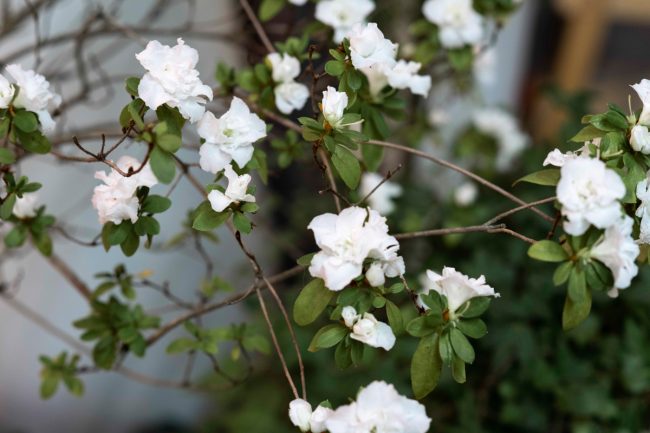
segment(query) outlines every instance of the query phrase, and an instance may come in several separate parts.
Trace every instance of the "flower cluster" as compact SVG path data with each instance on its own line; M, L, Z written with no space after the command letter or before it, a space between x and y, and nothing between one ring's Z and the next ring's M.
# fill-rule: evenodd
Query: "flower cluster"
M324 24L328 25L334 29L334 41L338 43L342 42L345 37L347 37L356 24L365 24L367 17L375 10L375 3L371 0L323 0L318 2L316 7L315 18Z
M329 213L317 216L310 223L308 228L314 232L316 243L322 249L312 259L309 272L314 277L323 279L327 288L333 291L340 291L362 274L365 260L370 259L371 263L366 275L371 285L378 286L383 285L385 276L391 278L403 275L405 271L404 260L398 255L399 243L395 238L389 235L386 220L376 210L357 207L351 207L343 210L339 215Z
M140 81L138 88L138 94L148 107L154 110L164 104L177 108L184 117L194 123L200 120L205 111L204 103L208 100L212 100L213 93L210 87L202 83L199 77L199 72L195 69L199 59L198 52L184 43L183 39L179 38L176 46L170 47L155 40L149 42L144 50L136 54L136 58L147 71Z
M402 189L401 185L385 180L384 177L376 173L367 172L362 175L359 192L364 197L368 196L368 205L383 215L388 215L394 211L395 207L394 200L402 195Z
M374 315L370 313L358 314L355 308L351 306L345 306L342 311L342 317L346 326L352 330L350 338L375 348L382 348L387 351L392 349L396 340L395 336L391 328L388 324L378 321Z
M497 153L495 166L498 171L505 172L511 168L513 160L524 150L528 143L528 137L522 132L513 116L509 113L503 110L495 108L489 108L476 111L473 116L473 123L477 130L484 134L494 138L497 145Z
M224 192L217 189L211 191L207 196L213 210L217 212L222 212L229 206L234 203L236 204L242 202L254 202L256 201L255 197L247 192L251 179L250 174L237 175L230 164L225 167L224 174L228 181L228 185Z
M500 297L491 286L487 285L483 275L476 279L467 276L450 267L444 267L441 275L428 269L425 276L422 280L422 288L417 301L419 306L426 310L430 308L422 301L422 295L427 295L430 291L434 291L446 297L450 318L454 318L459 312L459 308L464 305L468 301L477 297Z
M331 408L319 405L314 411L308 401L300 399L294 399L289 406L289 418L293 425L299 428L302 432L321 433L325 432L327 429L325 424L326 420L330 417L333 412Z
M387 39L375 23L370 23L366 25L357 24L348 35L349 39L351 61L354 67L365 74L368 79L371 93L376 96L387 84L396 89L409 89L412 93L423 96L427 95L431 87L431 77L417 74L422 65L416 62L409 62L402 60L396 60L398 45Z
M439 38L442 45L448 49L461 48L466 45L475 45L479 43L484 39L485 30L485 25L483 17L473 9L472 0L427 0L422 7L422 11L427 20L439 27Z
M23 108L28 111L35 113L38 117L41 127L44 132L49 132L53 130L55 126L55 122L51 116L50 111L58 107L61 103L61 97L57 94L51 91L49 82L41 75L31 70L24 70L20 65L12 64L6 67L7 72L13 80L12 84L4 76L0 75L0 109L6 109L10 104L17 108Z
M234 160L241 169L251 160L254 151L253 143L266 136L266 125L256 114L252 113L246 104L240 98L234 97L229 110L218 119L210 112L206 112L198 124L198 135L206 141L199 150L200 158L200 166L204 171L215 174L221 171Z
M302 109L309 97L309 89L303 84L295 81L300 74L300 63L298 59L287 54L271 53L266 59L272 70L272 77L275 84L274 90L275 98L275 104L279 111L285 114L289 114L293 111Z
M140 170L141 164L138 160L129 156L122 156L116 164L119 169L126 173L140 171L130 176L124 176L113 168L107 175L104 171L95 172L95 178L101 181L105 184L95 187L92 199L93 207L97 210L100 224L110 223L119 224L126 219L134 223L138 220L139 201L136 195L137 189L141 187L152 187L158 183L148 163Z

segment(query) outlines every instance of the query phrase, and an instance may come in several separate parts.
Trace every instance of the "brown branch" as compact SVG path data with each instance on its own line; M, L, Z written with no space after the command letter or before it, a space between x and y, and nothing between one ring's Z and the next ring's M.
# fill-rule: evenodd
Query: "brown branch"
M88 287L63 260L59 258L56 254L52 253L51 256L46 258L52 266L86 299L89 300L92 298L92 291Z
M329 187L333 193L334 200L337 211L337 213L341 213L341 204L338 190L331 166L329 162L329 158L321 146L317 149L317 153L323 165L324 169L329 185Z
M266 50L270 53L275 52L275 49L258 18L247 0L240 0L240 3L246 14L248 18L252 24L258 36L261 40L264 45Z

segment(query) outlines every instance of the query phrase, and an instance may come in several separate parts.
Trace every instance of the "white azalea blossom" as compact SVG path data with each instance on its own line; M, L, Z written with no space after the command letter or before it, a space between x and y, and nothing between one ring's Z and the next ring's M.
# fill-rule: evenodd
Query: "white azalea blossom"
M136 54L136 58L147 71L140 81L138 88L138 94L148 107L154 110L164 104L177 108L183 117L193 123L199 121L205 112L204 102L213 98L213 93L210 87L202 83L196 68L199 58L198 52L184 43L183 39L177 38L177 45L171 47L154 40L149 42L144 50Z
M345 324L348 328L352 328L357 321L361 316L357 312L355 308L351 306L345 306L342 310L341 314Z
M371 194L367 199L369 206L383 215L387 215L393 212L395 208L394 199L401 196L403 191L401 185L390 181L385 181L378 189L374 190L385 178L377 173L371 173L367 172L362 175L359 192L363 198Z
M313 412L310 421L310 427L311 433L322 433L327 430L326 423L329 418L333 412L333 410L329 408L319 405Z
M441 275L429 270L426 273L426 279L423 279L423 287L418 298L418 305L423 308L429 309L419 296L428 294L432 290L447 298L448 308L451 314L455 314L464 303L476 297L500 297L499 293L495 292L494 288L486 284L485 278L482 274L479 278L471 278L451 267L444 267Z
M547 166L549 165L557 167L563 167L567 161L575 159L579 156L577 153L571 151L564 153L560 150L556 148L548 154L543 163L543 166Z
M631 147L636 151L645 154L650 154L650 132L646 126L640 125L636 125L631 129L630 143Z
M18 94L14 100L13 105L18 108L23 108L29 111L36 113L39 121L44 132L49 132L53 130L55 126L55 122L51 116L50 111L58 107L61 103L61 97L57 94L51 91L49 82L41 75L31 70L24 70L20 65L12 64L6 67L7 73L13 78L14 82L19 88ZM3 104L10 102L14 95L13 91L8 90L5 82L0 83L0 97Z
M210 112L206 112L198 125L198 133L205 141L199 151L201 168L205 171L215 174L223 169L234 160L238 166L243 168L251 159L254 151L253 143L266 136L266 124L256 114L251 112L247 105L240 98L234 97L229 110L218 119Z
M289 405L289 416L290 420L294 426L298 427L302 432L306 432L310 431L310 421L312 414L312 408L310 404L306 401L301 399L296 399L291 401Z
M375 8L375 3L371 0L321 0L316 4L315 18L319 21L333 28L335 32L333 38L336 43L340 43L349 33L355 25L365 23L368 16L372 13Z
M285 83L294 81L300 74L300 61L296 58L285 53L275 53L268 54L266 58L272 70L272 77L274 82L279 83Z
M321 108L326 121L333 127L341 126L341 122L348 104L348 97L346 93L337 91L337 90L329 85L323 93L323 97L321 105Z
M414 94L423 96L427 96L431 88L431 77L428 75L418 75L417 72L422 68L420 63L411 61L399 60L393 67L386 70L385 73L389 85L396 89L408 89Z
M388 235L388 228L383 217L373 210L356 207L351 207L343 210L339 215L329 213L316 216L307 227L314 232L316 243L322 249L313 257L309 270L310 274L314 277L323 279L327 288L333 291L339 291L343 289L362 273L364 261L369 258L379 262L386 276L395 277L404 273L404 263L402 258L398 256L399 244L395 238Z
M561 177L557 187L557 197L562 206L562 213L567 219L564 223L564 230L569 234L576 236L583 235L591 224L602 230L615 224L620 220L622 210L619 201L624 197L626 189L624 183L616 172L606 167L602 161L590 158L578 158L567 161L561 169Z
M231 165L227 165L225 168L224 173L228 181L228 185L225 192L216 189L211 191L207 196L213 210L217 212L222 212L233 203L248 202L255 202L256 200L254 196L246 192L251 181L251 177L248 173L240 176L234 171Z
M308 0L289 0L289 3L296 5L301 6L306 4Z
M638 120L639 124L647 126L650 126L650 80L644 79L639 83L635 84L631 86L637 93L643 104L643 108L640 116Z
M101 181L105 184L95 187L92 199L93 207L97 210L100 224L111 222L118 224L125 220L129 220L134 224L138 218L139 201L135 194L138 188L142 186L151 187L157 184L158 182L148 162L137 174L127 177L112 169L108 175L103 171L95 172L95 178ZM123 156L118 160L117 165L119 169L126 173L140 168L141 164L137 159L129 156Z
M307 86L301 83L295 82L288 82L277 85L274 90L275 102L277 109L284 114L289 114L295 110L299 110L303 108L309 97L309 90Z
M629 287L633 278L638 274L638 267L635 262L640 252L640 248L632 237L632 231L634 222L632 218L626 216L615 224L607 228L602 239L594 245L589 256L600 261L604 264L611 270L614 277L614 287L607 293L612 297L617 297L619 289L624 289Z
M637 184L636 191L637 198L642 202L636 212L637 217L641 218L640 227L639 243L644 244L650 244L650 183L648 177Z
M396 338L391 328L388 324L378 321L372 313L365 313L359 318L358 318L352 327L352 332L349 336L355 340L375 348L381 348L387 351L391 350L395 344Z
M482 16L473 9L472 0L427 0L423 6L422 11L427 20L438 26L440 42L446 48L460 48L466 45L476 45L482 41L485 33L484 28L484 22Z
M355 402L337 408L328 418L325 424L330 433L424 433L428 431L432 420L426 414L425 407L416 400L412 400L400 395L393 386L382 381L375 381L360 391Z
M0 75L0 109L6 109L9 105L13 97L14 93L14 89L9 81L2 75Z
M493 137L497 144L497 154L495 163L497 170L504 172L512 168L512 164L514 159L521 154L528 144L528 137L520 129L515 118L509 113L503 110L496 108L489 108L479 110L473 114L473 122L476 128L482 133Z
M376 23L370 23L366 25L356 25L349 36L351 57L352 63L355 68L362 71L367 68L392 68L396 63L397 45L387 39L378 27Z
M466 207L472 205L476 200L478 196L479 192L478 188L476 184L472 182L465 182L454 190L454 196L453 194L454 201L458 206L462 207Z
M36 216L38 207L38 202L39 198L37 193L26 193L21 197L17 197L12 212L18 219L32 218Z

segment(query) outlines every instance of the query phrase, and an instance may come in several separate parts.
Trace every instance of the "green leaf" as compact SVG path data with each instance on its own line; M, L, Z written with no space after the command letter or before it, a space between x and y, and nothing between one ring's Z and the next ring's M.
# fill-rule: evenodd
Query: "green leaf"
M555 286L559 286L565 283L568 279L575 263L568 261L559 265L556 269L553 276L553 282Z
M153 148L150 157L150 164L154 173L160 182L167 184L171 182L175 177L176 165L175 160L171 154L157 146Z
M571 300L569 296L566 297L562 316L562 324L564 330L570 330L576 327L588 317L591 309L592 301L591 291L587 290L586 294L583 298L576 302Z
M434 390L437 385L441 373L442 365L442 359L441 359L438 346L439 338L439 334L433 334L421 339L411 361L411 366L410 371L412 388L416 399L420 399L424 397Z
M483 320L477 318L472 319L462 320L457 322L457 327L462 333L471 338L477 339L481 338L487 334L487 327Z
M44 154L48 153L51 149L51 144L47 138L39 131L35 131L31 133L26 133L15 128L15 132L19 143L22 147L28 151L39 154Z
M42 399L48 399L55 395L58 389L60 381L60 375L55 373L50 372L43 377L41 382L40 391L40 395Z
M342 62L338 60L329 60L325 65L325 71L330 75L336 77L342 75L345 70L345 64Z
M170 199L157 195L149 195L142 204L141 209L143 213L149 213L156 214L164 212L170 208L172 203Z
M276 15L280 12L285 5L286 0L262 0L259 9L258 13L260 20L265 21L272 19Z
M379 146L368 144L362 144L361 148L362 152L363 160L368 171L372 172L376 172L379 168L383 159L384 153L384 148Z
M134 226L135 231L139 236L143 236L147 235L150 236L154 236L160 233L160 226L158 222L155 218L148 216L141 216L137 221Z
M474 55L471 47L464 47L464 48L449 50L448 53L450 63L453 68L457 71L467 71L472 66Z
M199 344L196 340L188 338L180 338L173 341L167 346L166 351L167 354L176 354L189 351L191 350L195 350Z
M568 296L571 301L578 303L584 302L584 301L588 295L588 289L586 283L586 277L585 273L577 268L574 268L570 274L569 278L568 287Z
M528 256L534 259L546 262L563 262L569 259L568 253L566 251L561 245L556 242L549 240L541 240L532 245L528 250Z
M455 354L465 362L470 364L474 362L475 357L475 353L473 348L470 342L460 330L456 329L451 329L449 334L451 343Z
M246 215L240 212L233 212L233 223L236 229L241 232L247 234L252 231L252 225L250 221L246 216Z
M423 337L431 334L437 331L438 327L443 324L443 320L441 316L433 315L428 315L426 316L420 316L413 319L407 324L406 329L409 334L415 337Z
M16 160L15 154L12 150L5 148L0 148L0 164L11 164L15 162Z
M402 314L398 306L389 300L386 299L386 304L385 304L388 322L393 331L396 335L401 333L403 331L404 327Z
M340 324L331 324L320 329L313 338L308 348L309 352L315 352L319 350L332 347L339 343L349 332L348 328Z
M15 248L23 245L26 239L27 235L27 231L21 226L15 226L5 235L4 239L5 245L9 248Z
M156 135L156 144L164 150L170 153L174 153L178 151L182 144L181 134L167 133L164 134Z
M94 363L99 367L106 370L110 369L113 365L115 361L117 353L116 352L116 343L112 336L102 337L94 347L92 352Z
M332 163L342 179L350 189L356 189L359 183L361 172L360 164L352 152L346 148L338 145L332 157Z
M465 307L461 306L460 310L461 312L461 316L466 319L475 318L481 316L488 309L492 299L486 296L476 297L471 299L466 303Z
M465 364L461 358L454 356L451 364L452 376L456 382L461 384L466 382L466 377Z
M528 175L521 178L514 182L513 186L521 182L525 182L539 185L548 186L556 186L560 179L560 169L545 169L540 171L532 173Z
M32 112L24 110L18 110L13 118L13 122L16 127L17 128L26 133L31 133L37 130L39 125L37 116Z
M588 125L578 132L575 136L569 140L573 142L583 143L589 141L591 141L596 138L601 138L605 133L592 125Z
M6 197L4 201L0 207L0 219L6 220L10 218L13 212L13 209L16 202L17 198L15 193L11 193Z
M125 241L129 234L132 230L132 224L128 221L124 221L118 225L111 222L106 223L104 227L107 233L106 236L106 243L111 246L120 244Z
M138 77L130 77L125 80L125 88L128 93L133 96L137 98L138 96L138 89L140 82L140 78Z
M316 253L310 253L301 257L297 260L297 264L301 266L306 267L310 266L312 260Z
M335 294L326 288L322 279L314 279L303 288L296 300L293 307L293 316L296 323L301 326L305 326L315 321L318 317L325 309Z
M210 203L206 201L201 204L197 209L193 222L192 228L198 231L210 231L215 229L224 223L230 217L230 212L226 211L218 213L211 208Z
M440 336L439 341L439 354L443 363L446 365L450 365L454 357L453 355L453 351L450 339L450 333L446 332Z
M81 397L84 393L84 385L82 381L78 378L74 376L68 375L64 375L63 380L66 387L71 394L77 397Z
M129 257L133 256L137 250L139 246L140 240L138 236L133 230L128 232L126 239L120 244L121 249L126 256Z

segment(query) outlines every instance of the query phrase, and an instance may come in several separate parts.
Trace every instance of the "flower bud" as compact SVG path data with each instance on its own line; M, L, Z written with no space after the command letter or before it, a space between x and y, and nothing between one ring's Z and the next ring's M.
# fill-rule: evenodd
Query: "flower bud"
M311 406L307 401L300 399L296 399L291 401L289 407L289 416L292 424L299 428L303 432L308 432L310 429L310 422L312 414L312 410Z

